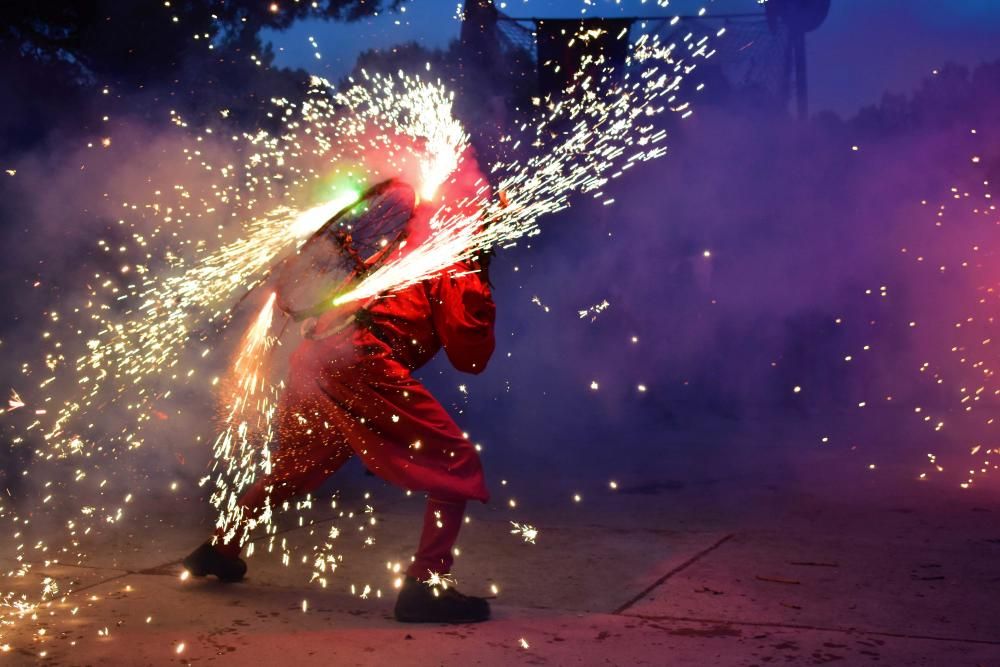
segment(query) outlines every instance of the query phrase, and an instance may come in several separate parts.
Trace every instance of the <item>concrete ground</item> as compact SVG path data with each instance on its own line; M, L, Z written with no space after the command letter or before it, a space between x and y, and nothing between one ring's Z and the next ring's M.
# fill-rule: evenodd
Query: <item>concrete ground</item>
M325 589L309 581L309 567L284 565L259 542L246 582L227 586L211 580L181 580L178 560L202 538L207 523L173 511L153 512L92 548L85 567L40 567L32 574L69 582L75 592L31 623L18 624L4 634L11 648L0 663L68 665L758 665L1000 665L1000 511L993 493L915 482L905 475L869 474L840 455L826 459L809 452L793 478L782 479L788 468L769 474L740 463L713 471L709 461L670 477L654 469L646 479L620 480L617 490L588 485L580 502L544 491L544 471L524 472L532 490L510 507L513 485L494 484L494 504L472 508L472 522L464 529L456 572L461 590L488 595L491 583L499 586L492 622L468 626L402 625L391 620L393 575L385 564L404 560L416 539L420 502L383 489L374 513L377 523L360 532L364 504L361 487L379 484L354 475L334 511L325 499L304 525L280 535L296 555L336 524L341 531L343 561ZM540 530L534 545L511 533L511 519L529 522ZM360 509L361 522L339 516L347 507Z

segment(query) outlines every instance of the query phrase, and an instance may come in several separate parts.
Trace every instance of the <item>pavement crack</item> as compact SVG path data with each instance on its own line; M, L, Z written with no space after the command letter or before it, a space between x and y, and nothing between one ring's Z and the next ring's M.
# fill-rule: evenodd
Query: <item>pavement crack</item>
M847 628L773 622L742 621L727 619L715 619L681 616L661 615L627 614L628 617L640 619L646 621L665 621L699 623L703 624L800 630L846 634L860 634L872 636L891 638L987 645L1000 646L1000 640L965 638L870 630L855 627Z
M70 595L74 595L110 582L130 576L135 573L126 571L117 575L73 589L70 591Z
M649 586L620 606L612 612L615 615L621 615L632 606L638 602L673 576L689 567L705 556L717 549L734 536L734 534L727 534L709 546L682 563L670 570L655 581Z

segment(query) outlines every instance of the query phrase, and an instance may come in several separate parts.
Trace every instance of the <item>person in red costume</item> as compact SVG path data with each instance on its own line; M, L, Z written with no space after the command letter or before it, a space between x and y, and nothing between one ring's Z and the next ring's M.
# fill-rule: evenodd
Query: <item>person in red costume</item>
M321 317L293 354L286 384L278 409L278 443L270 474L256 482L239 501L246 517L256 517L268 501L272 507L314 490L355 454L372 473L399 487L428 494L422 534L395 605L395 617L402 622L474 622L489 619L489 602L436 583L451 570L454 548L469 500L487 501L489 497L477 451L439 402L412 375L443 348L456 370L478 374L484 370L495 348L495 307L488 282L488 255L457 264L431 278L372 302L355 315L355 325L339 331L339 316L335 310ZM218 534L182 561L192 576L215 575L223 581L238 581L244 577L247 565L238 557L243 545L226 541Z

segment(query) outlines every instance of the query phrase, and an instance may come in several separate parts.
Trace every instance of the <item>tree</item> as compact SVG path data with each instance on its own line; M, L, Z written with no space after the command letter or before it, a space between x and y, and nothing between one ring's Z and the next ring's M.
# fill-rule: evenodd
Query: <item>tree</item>
M60 60L74 65L82 77L125 83L149 84L167 78L183 65L184 56L195 46L229 55L259 53L263 50L258 34L266 28L281 30L304 18L322 18L352 21L378 12L397 8L402 0L272 0L177 0L121 2L117 0L79 0L72 2L39 2L31 0L14 0L5 6L4 23L0 28L0 41L21 55L43 61Z
M261 121L270 97L295 96L303 92L305 73L273 69L271 48L259 39L262 29L283 29L306 17L349 21L399 7L401 0L133 0L78 0L66 2L12 0L4 6L4 20L0 27L0 55L7 65L0 74L0 96L9 101L0 112L0 155L29 149L62 121L85 131L98 125L106 110L99 93L108 87L118 113L166 117L163 101L189 116L215 115L221 107L229 109L232 122L252 125Z

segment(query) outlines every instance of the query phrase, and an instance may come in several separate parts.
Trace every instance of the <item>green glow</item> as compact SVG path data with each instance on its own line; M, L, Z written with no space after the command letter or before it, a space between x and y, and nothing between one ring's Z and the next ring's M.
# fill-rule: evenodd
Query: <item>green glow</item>
M358 200L362 194L360 190L355 187L342 187L334 191L336 192L330 200L330 205L338 210L338 211L352 204Z
M354 167L343 164L334 165L325 175L315 181L311 189L311 201L326 202L332 205L339 204L338 210L358 200L365 187L365 179L359 175Z

